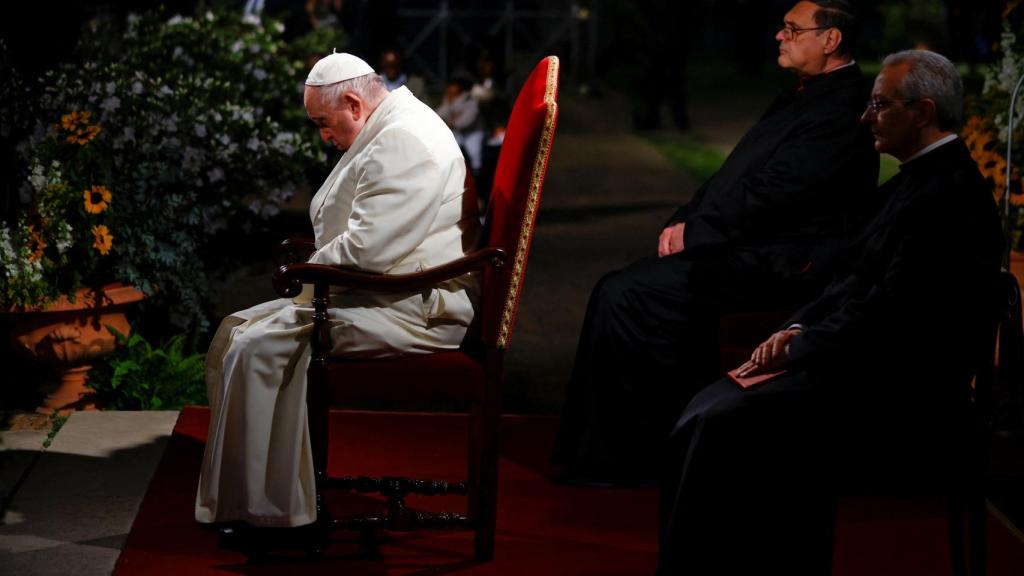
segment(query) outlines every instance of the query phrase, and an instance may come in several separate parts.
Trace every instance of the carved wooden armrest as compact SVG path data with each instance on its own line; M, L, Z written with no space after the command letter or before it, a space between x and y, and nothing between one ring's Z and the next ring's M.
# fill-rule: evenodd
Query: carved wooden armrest
M296 237L282 241L279 245L274 248L272 256L275 263L279 265L306 262L312 253L316 250L313 238Z
M380 292L409 292L435 286L439 283L488 266L500 268L506 264L507 256L504 250L493 246L475 251L449 263L426 270L405 274L380 274L343 268L338 266L304 263L287 264L280 266L273 276L273 284L276 291L282 297L293 298L301 292L303 284L321 285L325 290L328 285L343 286Z

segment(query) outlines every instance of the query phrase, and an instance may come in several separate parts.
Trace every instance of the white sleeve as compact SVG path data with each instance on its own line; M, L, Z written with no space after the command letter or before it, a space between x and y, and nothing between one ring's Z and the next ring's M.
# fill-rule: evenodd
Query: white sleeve
M442 171L435 157L421 140L404 131L395 130L379 135L358 167L356 189L350 214L324 215L328 217L348 218L347 231L323 244L308 260L312 263L348 266L374 272L386 272L398 264L424 241L440 209L445 184Z

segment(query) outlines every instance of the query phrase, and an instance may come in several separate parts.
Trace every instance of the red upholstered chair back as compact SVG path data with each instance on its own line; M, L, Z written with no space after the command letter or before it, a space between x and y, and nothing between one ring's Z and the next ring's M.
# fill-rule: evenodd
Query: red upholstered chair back
M503 248L509 256L509 264L500 269L487 269L484 279L481 336L486 345L504 349L508 346L518 306L526 264L557 119L557 106L559 61L556 56L548 56L537 65L525 82L517 97L508 122L497 165L488 207L489 213L487 245Z

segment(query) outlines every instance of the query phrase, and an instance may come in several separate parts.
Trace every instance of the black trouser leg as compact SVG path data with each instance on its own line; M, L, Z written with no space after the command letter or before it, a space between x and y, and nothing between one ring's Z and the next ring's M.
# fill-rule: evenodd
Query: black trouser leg
M830 574L832 533L835 497L829 481L831 474L827 403L821 403L801 373L746 390L725 378L699 392L686 408L671 438L675 475L663 482L661 543L659 553L659 575L744 574Z
M693 392L717 375L717 303L705 293L700 265L682 258L647 259L604 277L595 288L589 302L568 390L553 460L583 475L611 480L654 479L668 430Z

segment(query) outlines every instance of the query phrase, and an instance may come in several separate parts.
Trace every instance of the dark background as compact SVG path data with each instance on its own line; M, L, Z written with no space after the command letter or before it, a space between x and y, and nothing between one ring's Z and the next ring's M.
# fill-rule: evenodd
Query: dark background
M776 45L773 37L783 14L794 3L788 0L702 0L683 2L664 0L591 0L582 2L525 0L319 0L315 13L320 24L342 26L352 39L347 49L373 63L381 50L392 45L406 51L407 71L424 76L437 89L452 73L472 69L479 51L490 50L511 78L523 74L531 52L559 52L570 83L622 87L624 79L646 79L662 86L679 70L693 68L696 74L706 62L756 80L772 69ZM990 61L1000 29L1001 0L893 0L860 3L864 26L858 58L875 61L888 52L913 47L930 47L957 61L973 64ZM119 15L162 7L169 14L186 14L212 7L243 11L245 2L169 0L165 1L60 1L54 2L22 2L6 6L0 22L0 34L7 46L3 61L27 78L36 78L72 53L83 23L99 15ZM312 26L304 0L266 0L263 13L283 19L288 37L302 34ZM512 33L504 22L510 12L515 17ZM431 27L439 18L445 23Z
M375 65L379 51L392 46L404 52L407 72L425 78L429 99L438 99L445 82L454 75L473 75L478 55L485 50L496 58L502 86L512 94L535 62L544 54L555 53L562 57L563 87L599 97L613 91L630 98L633 126L638 129L690 128L689 93L722 76L741 78L755 88L777 84L775 32L791 0L704 0L680 2L667 0L587 0L581 1L493 0L266 0L263 13L283 20L286 38L302 35L316 25L342 27L351 39L347 49ZM977 85L976 65L993 60L993 48L999 37L1003 0L892 0L859 3L864 23L858 51L860 61L876 61L891 51L926 46L968 65L967 86ZM244 11L245 1L145 0L58 2L22 2L6 6L0 21L0 83L15 73L30 83L62 61L72 58L81 29L91 19L101 16L120 18L132 11L163 9L167 15L197 13L209 8ZM18 134L0 133L0 169L5 177L0 188L0 217L8 219L16 208L13 151ZM662 106L670 108L668 118L662 118Z

